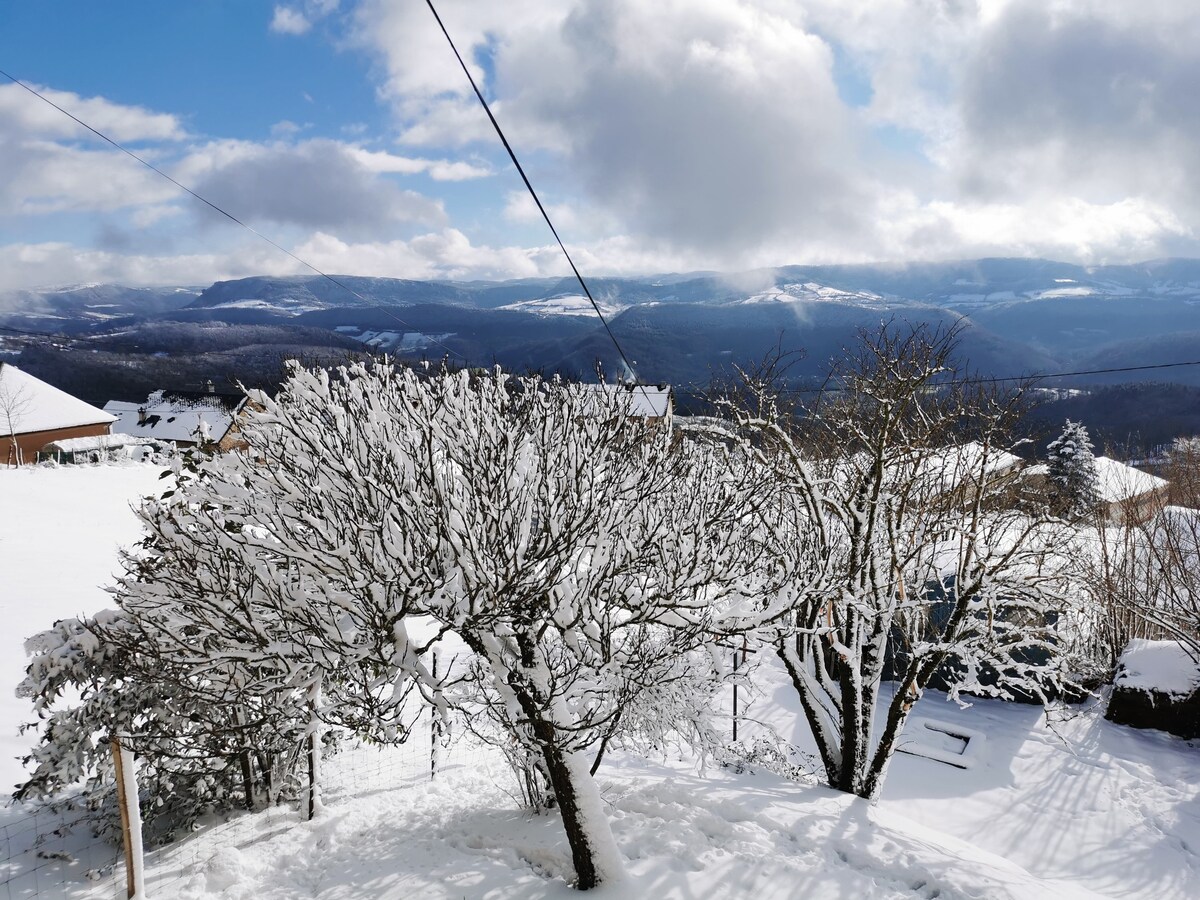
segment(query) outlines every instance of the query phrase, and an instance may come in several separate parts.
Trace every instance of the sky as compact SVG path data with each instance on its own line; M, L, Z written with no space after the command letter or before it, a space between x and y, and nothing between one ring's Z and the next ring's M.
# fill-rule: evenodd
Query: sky
M1200 253L1200 13L1191 0L483 0L439 0L439 10L583 272L615 275L708 270L735 271L789 264L1038 256L1094 265ZM5 3L0 11L0 67L306 261L327 272L423 279L494 279L566 274L566 264L520 182L425 3L420 0L126 0L118 4L60 0L52 3ZM205 285L217 279L308 271L265 241L223 218L0 76L0 289L96 282Z

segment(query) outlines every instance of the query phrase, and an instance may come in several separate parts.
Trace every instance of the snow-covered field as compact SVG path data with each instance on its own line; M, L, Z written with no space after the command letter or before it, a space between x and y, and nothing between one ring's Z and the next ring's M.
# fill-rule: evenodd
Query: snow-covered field
M982 700L964 710L931 692L916 712L951 732L972 735L964 769L912 754L896 756L879 806L759 771L740 772L688 761L616 755L599 772L615 835L628 864L629 881L597 892L611 898L1010 897L1117 896L1186 899L1200 894L1200 746L1165 735L1110 725L1093 705L1048 717L1033 707ZM328 807L310 824L290 809L232 817L152 855L149 864L153 896L189 898L535 898L571 896L563 880L570 860L559 825L552 816L532 816L518 810L510 778L498 760L478 748L458 747L437 779L427 777L428 743L415 746L329 761L333 786ZM0 605L5 619L0 670L0 785L19 779L17 724L27 718L25 705L11 695L23 672L22 639L59 618L105 607L103 587L116 569L115 547L137 539L130 501L161 488L152 466L0 470ZM740 735L770 726L803 749L811 745L781 672L764 663ZM41 896L116 896L113 879L93 884L74 874L75 884ZM909 739L952 757L963 747L944 731L925 730ZM11 808L0 824L26 812Z
M92 467L0 467L0 664L0 790L8 793L24 772L17 757L28 750L28 741L17 733L18 724L30 718L28 702L16 699L14 689L23 677L26 661L23 645L25 638L52 625L56 619L92 613L111 605L103 589L120 569L116 550L139 539L141 529L131 507L138 497L164 490L159 479L161 469L147 464Z

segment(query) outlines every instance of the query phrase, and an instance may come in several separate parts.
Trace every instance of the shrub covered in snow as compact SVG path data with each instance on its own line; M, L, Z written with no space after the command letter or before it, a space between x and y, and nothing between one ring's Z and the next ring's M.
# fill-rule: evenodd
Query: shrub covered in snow
M151 796L194 816L205 803L230 804L255 792L252 783L286 779L305 735L326 725L384 740L403 740L415 692L442 709L458 708L497 727L545 773L567 832L580 889L618 878L622 866L591 774L610 744L707 734L708 701L720 675L707 646L761 607L771 581L763 567L761 508L774 493L761 467L741 465L722 447L674 443L669 432L632 415L626 393L601 394L554 381L467 372L423 374L378 363L331 371L295 369L277 398L262 397L243 428L249 451L199 462L177 491L142 508L148 535L116 592L118 614L68 625L60 638L41 641L25 690L47 711L59 701L65 680L83 691L83 703L50 713L26 795L48 794L104 765L87 729L128 733L152 779ZM472 657L435 677L428 654L443 634L454 634ZM195 786L187 790L154 774L169 759L188 772ZM63 656L75 661L64 674L54 667Z
M1020 394L938 385L953 373L954 332L931 333L891 326L866 341L847 364L838 390L822 398L802 421L782 416L773 383L746 376L750 401L732 407L749 439L747 446L786 488L772 520L777 524L770 552L789 572L776 603L787 611L759 631L787 668L819 748L829 785L870 799L877 796L904 722L934 674L951 662L958 671L951 691L994 694L1013 689L1035 696L1064 676L1054 622L1069 602L1071 529L1060 523L1019 511L1016 494L1021 488L1005 445L1021 412ZM883 677L897 682L881 729L872 726Z

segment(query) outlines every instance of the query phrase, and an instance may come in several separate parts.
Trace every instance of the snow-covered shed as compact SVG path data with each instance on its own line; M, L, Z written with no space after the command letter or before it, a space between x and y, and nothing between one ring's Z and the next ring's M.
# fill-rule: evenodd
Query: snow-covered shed
M37 452L52 441L109 434L116 417L81 400L7 363L0 362L0 438L3 442L0 460L9 465L35 461Z
M222 451L243 447L244 443L240 441L238 423L247 399L244 395L217 392L210 381L202 391L178 390L162 390L152 393L145 402L109 401L103 409L117 418L113 432L172 444L180 447L213 446Z
M1110 524L1133 524L1147 521L1163 509L1168 499L1169 481L1104 456L1095 457L1099 499L1106 519Z
M117 458L134 458L139 459L154 451L156 444L151 440L124 434L107 434L94 436L69 438L54 441L44 446L40 452L44 455L50 455L59 462L75 463L80 462L96 462Z

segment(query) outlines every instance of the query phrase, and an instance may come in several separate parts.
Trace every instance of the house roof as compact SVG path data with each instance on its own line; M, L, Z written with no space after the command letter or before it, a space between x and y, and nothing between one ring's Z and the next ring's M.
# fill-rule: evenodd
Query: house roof
M35 377L8 363L0 363L0 434L23 434L114 422L116 417L73 396Z
M628 398L629 406L629 415L649 417L664 417L670 409L671 388L667 386L607 384L582 384L581 387L586 390L605 392L609 394Z
M1116 503L1154 491L1167 485L1166 480L1126 465L1116 460L1098 455L1095 459L1097 475L1097 489L1102 501L1108 503Z
M983 476L995 476L1023 465L1023 459L996 446L988 447L977 441L970 441L963 444L943 447L922 458L919 465L919 471L924 476L930 476L954 482L964 479L974 479Z
M112 430L116 433L165 441L198 443L204 440L219 441L228 431L245 399L241 396L185 391L157 391L144 402L110 401L103 408L118 419Z
M85 437L61 439L47 444L44 450L48 452L59 451L67 453L84 452L95 450L111 450L133 446L145 445L151 443L146 439L120 433Z

